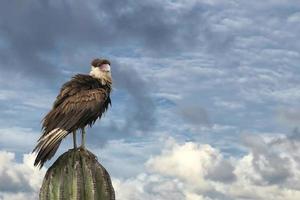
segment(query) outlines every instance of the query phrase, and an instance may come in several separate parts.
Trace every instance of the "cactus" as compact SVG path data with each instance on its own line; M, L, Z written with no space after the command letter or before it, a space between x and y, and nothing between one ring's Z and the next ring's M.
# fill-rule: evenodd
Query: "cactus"
M39 199L42 200L109 200L115 200L114 190L112 186L110 177L108 173L105 169L97 160L95 155L88 151L84 149L72 149L60 156L55 162L48 170L44 178L42 186L40 190Z

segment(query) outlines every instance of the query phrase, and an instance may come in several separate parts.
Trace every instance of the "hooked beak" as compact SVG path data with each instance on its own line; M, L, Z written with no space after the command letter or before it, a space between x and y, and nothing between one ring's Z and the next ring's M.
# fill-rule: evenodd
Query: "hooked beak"
M106 72L110 72L111 68L109 64L102 64L100 67L101 70Z

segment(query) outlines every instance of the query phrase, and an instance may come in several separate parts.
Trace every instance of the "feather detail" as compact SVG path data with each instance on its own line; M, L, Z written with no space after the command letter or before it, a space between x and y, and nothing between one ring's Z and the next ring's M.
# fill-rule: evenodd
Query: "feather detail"
M62 139L68 135L68 131L64 130L65 129L56 128L46 135L44 135L38 140L38 144L37 145L33 151L37 151L38 153L34 163L35 166L40 166L40 168L42 167L47 160L51 159L57 150L59 145L60 144Z

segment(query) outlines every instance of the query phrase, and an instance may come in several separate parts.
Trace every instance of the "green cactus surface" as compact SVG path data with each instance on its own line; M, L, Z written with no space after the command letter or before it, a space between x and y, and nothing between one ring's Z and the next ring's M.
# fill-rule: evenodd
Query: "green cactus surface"
M44 178L42 186L40 190L39 196L40 200L115 200L115 195L114 191L109 174L106 170L97 160L95 155L88 151L83 149L72 149L60 156L55 162L48 170Z

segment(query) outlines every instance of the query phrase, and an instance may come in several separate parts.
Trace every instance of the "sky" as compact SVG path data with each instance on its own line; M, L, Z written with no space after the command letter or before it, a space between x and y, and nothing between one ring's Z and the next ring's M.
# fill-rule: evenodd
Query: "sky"
M113 79L112 107L92 128L87 130L87 147L98 156L99 160L111 175L117 199L128 200L291 200L300 199L300 99L300 41L300 3L296 0L239 1L235 0L152 0L136 1L132 0L114 1L108 0L74 1L2 0L0 6L0 200L37 199L43 175L57 157L72 147L72 136L66 137L54 158L40 170L32 166L35 155L31 153L41 132L41 120L50 109L62 84L78 73L89 73L91 60L98 57L110 59Z

